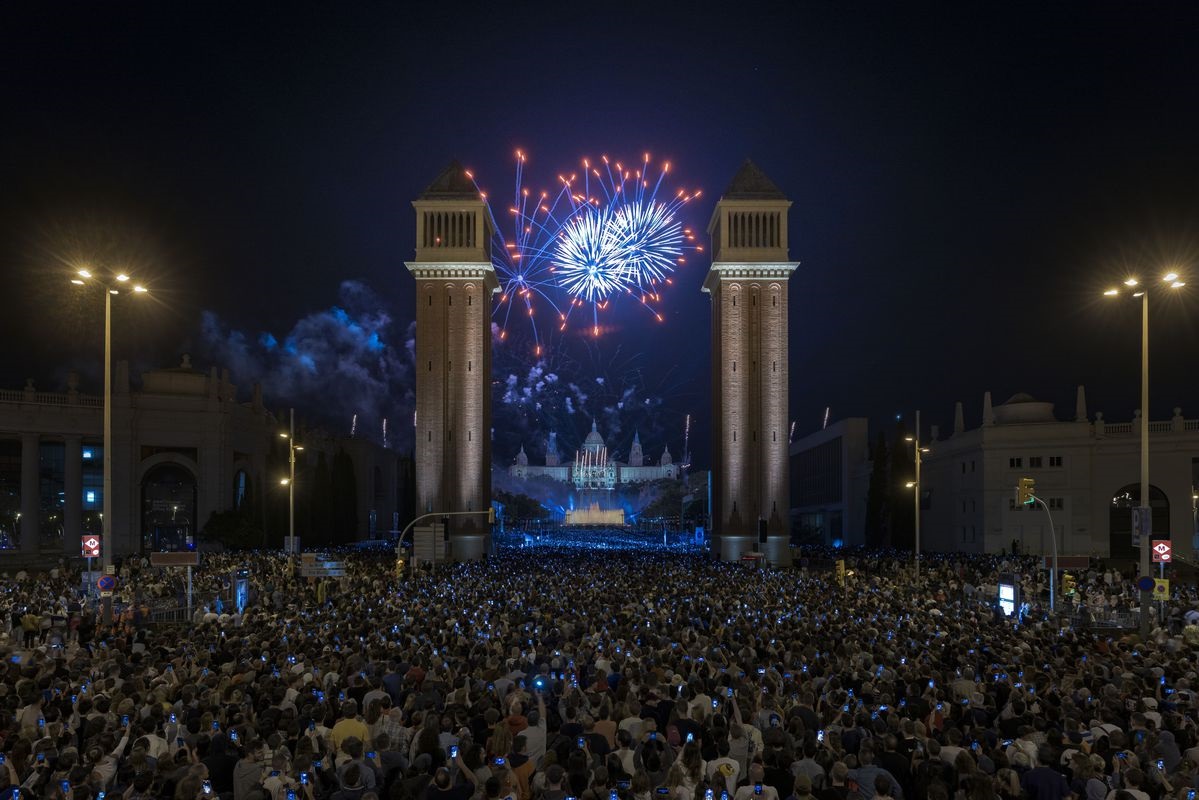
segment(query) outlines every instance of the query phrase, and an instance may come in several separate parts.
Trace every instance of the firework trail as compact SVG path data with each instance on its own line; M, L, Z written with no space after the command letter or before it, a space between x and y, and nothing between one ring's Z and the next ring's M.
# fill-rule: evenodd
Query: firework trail
M498 217L490 200L470 171L466 172L485 202L493 230L492 262L502 289L492 315L498 326L498 340L507 341L511 325L519 319L527 322L535 356L541 356L544 350L543 336L538 327L536 312L538 301L543 302L553 310L559 326L565 325L566 315L561 309L560 293L552 259L556 240L565 221L576 213L566 183L552 200L547 192L533 193L524 184L524 167L528 157L519 149L516 153L515 183L512 201L506 212ZM508 224L500 225L501 217Z

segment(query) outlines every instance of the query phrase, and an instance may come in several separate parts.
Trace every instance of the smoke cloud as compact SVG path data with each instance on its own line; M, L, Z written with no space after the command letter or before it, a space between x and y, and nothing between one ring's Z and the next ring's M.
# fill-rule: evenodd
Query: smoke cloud
M201 337L207 358L226 367L240 384L261 382L266 401L273 409L283 404L304 409L307 415L337 433L348 434L351 417L358 414L358 435L382 441L382 420L388 419L389 444L401 450L412 449L412 414L414 407L413 379L414 325L397 336L393 318L382 298L360 281L344 281L339 288L337 304L299 319L285 334L266 331L251 334L232 328L213 311L202 314ZM398 345L392 341L402 335L403 339Z

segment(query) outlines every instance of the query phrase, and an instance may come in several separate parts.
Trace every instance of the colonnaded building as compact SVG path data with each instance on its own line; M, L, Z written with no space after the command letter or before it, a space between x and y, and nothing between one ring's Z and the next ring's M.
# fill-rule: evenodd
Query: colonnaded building
M1032 477L1050 512L1060 554L1133 560L1137 555L1131 544L1131 508L1140 504L1140 410L1128 421L1110 421L1100 412L1088 414L1085 390L1079 386L1072 418L1061 418L1052 404L1019 392L1002 404L993 404L990 392L984 394L977 425L968 429L962 402L955 404L952 432L946 437L933 425L921 466L921 545L931 551L999 552L1015 544L1025 552L1050 554L1053 545L1048 516L1040 506L1028 507L1016 503L1015 487L1021 477ZM792 443L793 521L800 539L857 544L866 542L865 515L871 470L867 420L851 417ZM1179 558L1192 560L1199 548L1199 419L1187 419L1177 407L1170 418L1149 421L1150 486L1153 538L1170 539Z
M139 387L131 381L128 362L115 363L112 391L112 540L106 544L115 555L164 549L179 549L204 542L203 528L214 513L239 508L254 499L261 510L264 492L284 491L279 485L286 472L286 444L282 458L277 455L284 423L265 407L261 389L255 384L249 399L241 399L226 370L197 371L186 354L178 366L144 372ZM69 376L65 392L38 391L31 379L22 390L0 392L0 570L8 558L80 557L82 534L100 534L103 503L103 397L79 391L78 375ZM353 462L358 539L372 538L396 525L398 466L397 454L363 438L335 437L317 430L304 433L305 450L298 454L298 476L325 456L344 450ZM298 479L297 492L301 497L306 486Z
M559 452L555 432L550 432L546 445L544 465L531 465L523 445L508 470L510 476L518 478L543 477L573 486L578 490L613 489L619 486L665 479L678 479L680 474L667 445L656 465L647 462L638 433L634 433L627 463L617 461L608 449L604 438L593 420L591 430L570 461L563 463Z

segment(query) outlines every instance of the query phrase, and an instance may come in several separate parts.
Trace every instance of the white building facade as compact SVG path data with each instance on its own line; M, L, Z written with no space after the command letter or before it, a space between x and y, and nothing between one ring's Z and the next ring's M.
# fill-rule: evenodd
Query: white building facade
M922 547L927 551L995 552L1016 546L1026 553L1052 553L1050 514L1059 554L1133 560L1137 555L1131 544L1131 508L1140 504L1140 416L1128 422L1109 423L1100 412L1088 418L1084 388L1078 387L1074 420L1062 421L1055 416L1053 405L1019 393L1001 405L992 405L989 391L984 397L980 426L966 430L961 402L957 403L953 433L946 439L931 441L922 463ZM1150 506L1153 510L1153 538L1170 539L1178 556L1192 559L1197 548L1196 503L1199 481L1199 419L1185 419L1177 407L1171 419L1149 422ZM1024 507L1016 503L1015 487L1022 476L1035 479L1037 494L1050 508Z
M523 445L508 470L509 475L516 478L545 477L559 482L573 484L577 490L611 490L620 485L641 483L664 479L678 479L680 474L678 465L674 464L668 445L655 465L646 462L638 432L633 436L628 463L619 462L611 454L594 421L591 430L585 439L582 448L576 452L573 462L561 463L555 433L551 432L546 445L545 465L531 465Z

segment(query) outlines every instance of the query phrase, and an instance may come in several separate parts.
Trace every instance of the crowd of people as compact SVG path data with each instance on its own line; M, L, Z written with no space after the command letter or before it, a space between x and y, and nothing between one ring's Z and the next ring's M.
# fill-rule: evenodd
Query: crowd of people
M346 576L305 580L281 553L206 554L192 579L203 602L188 625L157 625L130 610L183 598L180 570L156 570L137 558L124 562L117 615L107 624L82 595L79 572L61 566L47 573L3 576L0 683L0 800L144 800L392 800L1060 800L1195 800L1199 789L1198 600L1179 586L1163 622L1145 639L1130 631L1073 628L1039 608L1043 577L1032 560L1015 556L928 556L917 578L903 553L861 550L849 555L844 586L832 570L752 568L673 549L508 549L485 561L445 565L412 576L399 572L388 550L342 553ZM1099 569L1078 576L1078 603L1136 604L1128 576ZM1023 620L1004 616L995 603L995 583L1002 572L1019 573L1031 606ZM251 590L244 608L228 593L233 570L248 571Z

